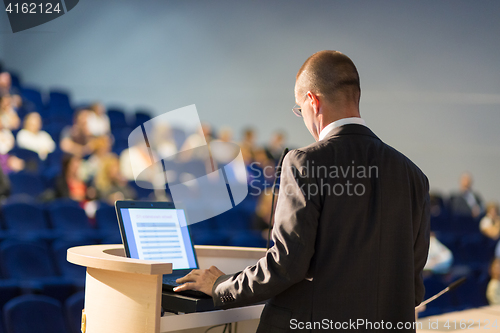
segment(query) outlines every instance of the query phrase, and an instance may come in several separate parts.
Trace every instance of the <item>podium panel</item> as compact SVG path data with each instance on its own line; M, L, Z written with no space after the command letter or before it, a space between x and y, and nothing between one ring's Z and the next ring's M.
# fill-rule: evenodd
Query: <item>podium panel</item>
M67 249L67 260L72 263L87 267L85 299L85 307L83 317L85 333L105 333L114 332L129 333L192 332L202 327L242 321L255 320L249 326L252 330L247 330L243 327L237 328L239 332L254 331L264 305L256 305L232 309L179 315L167 314L161 317L161 303L162 275L172 273L172 264L135 259L125 257L123 245L90 245ZM217 266L226 273L233 273L253 264L265 254L265 249L234 247L206 246L194 246L201 268L207 268L213 265Z

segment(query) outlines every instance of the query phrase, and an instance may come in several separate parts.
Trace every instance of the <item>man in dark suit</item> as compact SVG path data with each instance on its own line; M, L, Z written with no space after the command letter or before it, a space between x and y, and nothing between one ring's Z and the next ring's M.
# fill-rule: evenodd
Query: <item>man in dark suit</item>
M216 268L194 271L177 282L186 283L177 290L196 289L213 296L215 304L225 308L245 305L269 299L263 311L258 331L275 333L292 331L353 330L368 332L380 329L414 332L414 308L423 300L424 288L421 273L427 258L429 239L429 187L427 178L418 167L402 154L384 143L366 126L359 113L360 86L357 69L348 57L337 51L321 51L310 57L298 72L295 86L296 114L303 117L306 126L317 142L304 148L293 150L285 157L273 233L274 246L254 265L232 275L225 275Z
M481 196L477 193L473 191L472 186L473 181L471 173L465 172L460 175L460 189L458 193L453 193L450 197L450 207L451 211L454 215L465 216L470 216L474 218L480 217L484 212L484 207L483 202Z

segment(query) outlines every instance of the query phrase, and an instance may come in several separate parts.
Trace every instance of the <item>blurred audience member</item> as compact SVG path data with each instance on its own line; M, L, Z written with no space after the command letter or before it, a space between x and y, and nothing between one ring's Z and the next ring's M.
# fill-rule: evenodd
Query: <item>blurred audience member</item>
M272 134L271 140L268 145L265 149L267 155L269 159L275 160L275 164L278 163L281 156L285 147L285 133L280 131L278 131Z
M62 164L62 174L59 175L56 180L56 196L63 198L69 198L75 201L84 202L87 198L87 187L85 183L80 179L79 174L79 170L81 163L81 157L74 155L68 154L63 157Z
M243 136L242 140L239 144L242 152L243 158L245 162L246 165L249 165L255 161L255 152L256 148L255 139L255 131L251 128L247 128L243 130Z
M146 188L164 188L165 182L165 176L161 162L154 162L159 160L154 151L149 151L144 142L140 142L144 138L138 138L139 142L133 144L130 148L123 150L119 157L121 174L129 181L135 181L140 186Z
M177 157L183 162L195 159L199 159L205 161L209 158L208 151L206 145L210 143L213 139L213 134L211 126L207 123L202 123L201 129L198 131L188 136L180 150L180 155Z
M238 155L239 151L239 147L237 144L227 145L222 144L225 143L232 143L232 131L229 127L224 127L219 131L219 135L218 139L212 140L212 143L210 147L210 151L212 155L218 163L222 164L226 164L230 162L235 159Z
M460 180L460 189L458 193L454 194L450 197L450 207L453 213L457 215L464 215L471 216L475 218L479 217L483 212L483 203L481 198L479 194L475 193L472 189L473 180L471 173L466 172L461 175Z
M90 181L96 174L101 167L103 161L111 151L111 139L107 136L102 136L97 138L93 139L93 145L94 151L91 155L87 160L83 161L79 171L80 178L86 182Z
M488 283L486 295L490 305L500 305L500 258L495 258L492 262L489 268L489 271L491 278L490 282Z
M9 129L0 129L0 154L4 155L14 148L15 144L15 139L12 133Z
M112 204L117 200L130 199L134 199L136 196L135 192L128 184L127 180L120 172L119 158L114 154L109 154L101 161L101 165L94 179L94 182L98 197L102 200Z
M453 262L453 255L451 251L436 238L435 234L431 231L428 258L424 268L424 270L432 271L433 273L440 274L444 274L448 272Z
M12 105L12 99L9 94L0 95L0 128L10 130L15 130L19 128L20 124L20 120L17 113Z
M42 126L42 120L40 116L37 112L33 112L26 115L23 122L23 129L20 130L17 135L17 145L22 148L37 152L41 160L46 160L47 155L55 150L55 143L50 135L46 132L41 130Z
M22 100L20 96L19 95L19 91L18 91L12 87L12 79L10 73L6 72L2 72L1 74L0 72L0 95L10 95L11 97L11 104L14 108L18 108L22 105Z
M92 153L94 149L92 137L88 127L88 116L90 111L84 109L76 112L74 116L74 121L72 126L68 126L64 128L61 134L61 140L60 144L61 148L64 152L78 156L83 157Z
M169 125L165 123L155 122L154 125L153 138L154 136L154 145L157 153L160 158L164 159L171 160L175 158L177 153L177 147L173 138L172 130Z
M99 103L95 103L90 106L87 120L87 124L89 131L92 136L97 137L106 135L106 136L110 134L110 121L108 116L107 116L105 107Z
M499 212L499 205L493 202L491 202L486 205L486 215L481 219L480 224L480 229L483 234L488 237L494 240L498 240L500 237L500 218L498 214Z
M24 161L14 156L9 155L8 152L10 152L15 145L15 139L10 129L4 128L0 128L0 165L2 169L3 173L7 174L11 172L17 172L23 170L25 165Z

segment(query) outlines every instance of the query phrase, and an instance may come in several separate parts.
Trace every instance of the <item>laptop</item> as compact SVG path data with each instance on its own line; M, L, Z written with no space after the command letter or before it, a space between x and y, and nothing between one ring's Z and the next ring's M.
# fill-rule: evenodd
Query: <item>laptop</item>
M198 269L198 262L190 234L184 209L176 208L172 202L133 201L116 201L115 206L122 239L127 257L132 258L172 263L172 274L163 275L163 291L172 292L174 287L180 285L174 281L184 276L194 269ZM210 298L212 297L198 291L183 291L178 294L199 298Z

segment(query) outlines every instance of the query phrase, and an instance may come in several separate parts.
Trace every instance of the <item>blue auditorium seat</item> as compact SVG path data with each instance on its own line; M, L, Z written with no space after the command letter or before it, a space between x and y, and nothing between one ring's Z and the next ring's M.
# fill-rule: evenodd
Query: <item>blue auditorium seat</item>
M111 128L127 128L128 126L127 119L126 121L126 116L123 110L116 108L109 108L107 112L108 117L110 121L110 124Z
M132 127L135 128L150 120L151 118L151 116L149 112L145 110L139 110L135 112L134 123Z
M47 132L52 138L57 144L60 141L62 132L65 127L71 125L71 122L63 121L51 121L47 123L44 123L43 128L43 130Z
M467 215L458 215L454 214L453 216L452 214L452 223L454 231L456 231L462 234L475 233L479 232L479 220Z
M3 313L1 307L0 310L0 333L5 333L5 330L3 322Z
M21 289L18 284L14 281L12 280L8 280L0 279L0 310L2 309L7 302L16 297L21 295Z
M449 285L443 281L444 277L443 275L435 274L424 279L425 293L424 300L428 299L444 289ZM452 308L452 302L451 298L450 293L446 293L426 306L426 311L427 315L447 312Z
M2 206L2 212L5 225L8 230L10 235L14 237L21 238L35 239L39 238L48 239L54 239L57 235L54 231L49 229L49 225L45 215L44 208L33 200L17 200L14 198L5 201Z
M263 238L260 231L240 231L242 232L235 233L230 239L228 243L229 246L254 247L265 248L267 245L267 240Z
M23 88L21 92L22 98L32 103L35 107L37 112L43 117L47 115L44 113L44 109L45 109L43 100L42 95L39 89L35 88Z
M23 289L44 294L62 300L66 298L75 291L75 285L69 280L63 277L58 276L55 267L52 255L46 246L31 242L9 240L3 242L0 247L0 263L4 278L16 280Z
M120 232L117 218L115 208L103 202L101 202L99 207L96 211L96 215L95 215L97 227L100 233L100 234L104 236L103 238L118 237L115 239L120 239Z
M4 333L5 331L3 321L3 314L2 310L5 304L12 299L21 295L21 289L15 281L7 280L0 280L0 333Z
M135 181L129 181L128 185L129 184L135 191L138 199L151 199L154 193L154 191L150 189L146 189L141 187L138 185L137 185Z
M94 240L99 238L99 234L90 223L84 209L79 206L78 202L68 199L59 199L49 203L48 208L49 218L53 228L64 235L66 237L84 237L90 240Z
M86 271L85 267L73 264L67 261L67 250L73 247L89 245L96 245L95 241L92 241L84 238L80 238L68 239L60 238L52 243L52 251L54 255L55 263L58 271L60 275L72 281L78 288L83 288L85 281Z
M24 171L32 173L38 173L42 170L43 164L39 157L38 153L27 149L16 147L10 151L9 154L17 157L24 160L25 164Z
M69 331L65 323L61 303L50 297L39 295L24 295L16 298L8 302L3 309L4 313L5 325L7 333L68 333Z
M76 293L67 299L64 305L66 316L67 323L71 333L81 333L81 323L82 311L84 308L84 302L85 292L81 291Z
M9 178L11 183L11 195L20 194L24 193L29 195L35 198L42 193L45 189L44 183L42 177L39 175L21 171L22 172L13 173L9 174Z
M452 296L456 298L457 302L460 306L460 310L465 309L471 308L475 308L488 305L486 294L487 285L490 278L486 269L483 271L479 270L475 270L468 274L467 279L464 284L460 286L453 292Z
M49 101L48 105L49 113L49 119L52 121L57 121L71 123L73 118L73 110L71 106L70 99L68 93L64 91L60 91L52 90L49 94Z

